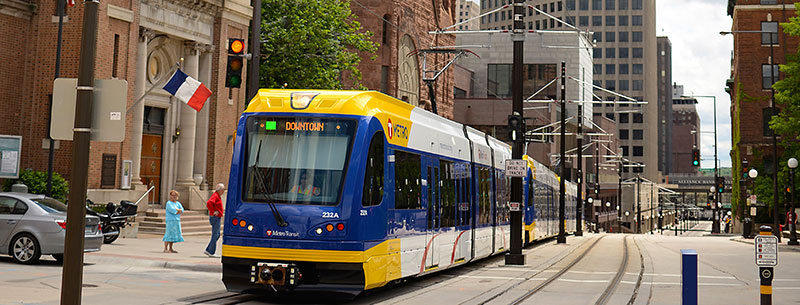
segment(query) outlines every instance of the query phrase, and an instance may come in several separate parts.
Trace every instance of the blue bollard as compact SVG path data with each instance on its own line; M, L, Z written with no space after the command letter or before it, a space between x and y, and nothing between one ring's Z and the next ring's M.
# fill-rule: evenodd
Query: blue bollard
M681 282L682 300L681 304L686 305L698 305L698 259L697 252L692 249L681 249Z

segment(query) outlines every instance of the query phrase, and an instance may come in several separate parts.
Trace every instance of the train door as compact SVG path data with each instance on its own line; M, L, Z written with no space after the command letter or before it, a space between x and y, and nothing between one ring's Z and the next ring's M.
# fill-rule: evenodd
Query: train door
M436 239L440 235L441 221L440 217L441 213L439 194L440 196L439 161L435 158L425 158L423 165L423 174L425 178L423 185L426 188L425 195L427 207L426 211L427 217L426 245L425 264L426 269L435 267L439 265L439 245L442 239Z
M456 229L459 233L456 239L457 248L453 258L454 262L458 262L459 260L473 257L471 252L473 241L473 229L471 219L471 202L469 198L469 189L470 183L468 167L467 163L455 163L453 172L456 188L456 200L457 204Z

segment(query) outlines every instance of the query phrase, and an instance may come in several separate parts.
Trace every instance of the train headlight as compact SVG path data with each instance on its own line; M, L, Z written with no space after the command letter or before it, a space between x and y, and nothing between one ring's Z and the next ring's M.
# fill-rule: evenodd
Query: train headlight
M251 223L250 225L247 226L248 231L253 231L254 227Z
M312 92L295 92L291 94L291 106L293 109L300 110L308 108L311 101L320 93Z
M315 234L321 235L323 233L323 229L318 227L319 228L316 228L315 232L317 233Z

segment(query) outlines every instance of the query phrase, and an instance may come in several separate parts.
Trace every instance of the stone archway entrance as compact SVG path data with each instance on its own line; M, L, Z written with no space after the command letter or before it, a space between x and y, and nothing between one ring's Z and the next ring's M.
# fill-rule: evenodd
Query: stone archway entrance
M419 63L416 55L408 56L408 54L416 49L413 39L407 34L401 38L398 49L398 98L414 106L419 106L420 79L419 74Z

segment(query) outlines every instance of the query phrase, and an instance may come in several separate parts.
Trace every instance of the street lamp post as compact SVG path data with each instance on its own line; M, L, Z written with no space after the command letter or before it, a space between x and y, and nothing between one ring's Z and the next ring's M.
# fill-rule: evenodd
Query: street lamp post
M795 229L796 216L794 211L795 209L793 198L794 190L794 170L798 165L798 160L794 158L790 158L787 163L789 168L790 200L790 210L788 214L789 216L787 220L790 232L790 239L788 242L789 245L798 245L797 237Z
M608 219L609 219L608 216L609 215L608 213L610 209L611 204L608 200L605 205L606 205L606 210L605 208L606 214L606 220L604 228L608 233L610 226Z
M715 183L719 176L718 166L717 129L717 115L716 98L715 96L693 95L693 97L713 98L714 126L714 171ZM719 223L715 221L712 225L712 233L720 233ZM718 192L714 191L715 202L717 201L721 201L721 194L718 194ZM714 212L717 210L713 210ZM715 213L712 215L716 215Z
M755 179L758 175L758 171L754 168L753 168L749 170L748 175L750 179L751 185L753 185ZM749 236L752 231L753 230L744 230L743 228L743 237L747 238L751 237ZM747 218L749 219L750 214L749 210L745 209L747 214ZM744 224L748 226L752 226L752 224L750 223ZM755 192L755 188L753 188L753 195ZM756 204L756 202L752 202L752 204ZM746 232L746 231L750 231L750 232Z
M777 162L778 164L777 147L777 137L775 132L773 130L771 137L772 142L773 170L773 216L774 220L773 225L773 234L778 238L778 242L780 242L781 236L778 226L779 221L778 204L777 196L778 192ZM740 33L759 33L761 34L768 33L770 38L770 55L769 59L770 71L770 88L771 96L770 101L771 117L776 116L776 110L774 101L775 93L773 86L775 82L774 55L774 38L773 34L777 35L777 31L751 31L746 30L742 31L723 31L719 33L722 35Z

